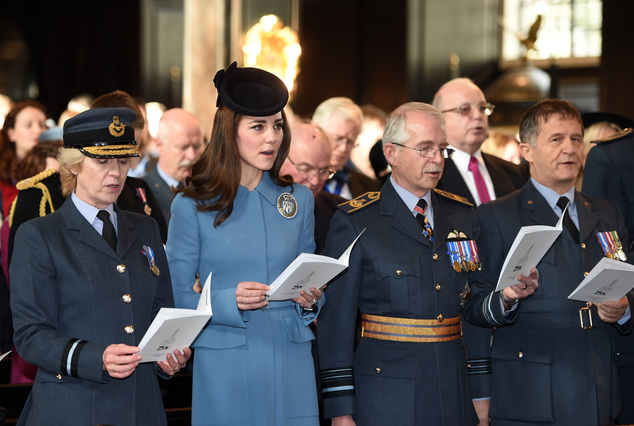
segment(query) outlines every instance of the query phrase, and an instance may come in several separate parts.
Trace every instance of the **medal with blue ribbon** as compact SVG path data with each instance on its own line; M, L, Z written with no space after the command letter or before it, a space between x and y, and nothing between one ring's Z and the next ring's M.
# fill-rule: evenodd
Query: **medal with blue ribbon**
M621 242L616 231L609 231L597 233L597 237L600 244L606 256L611 259L619 260L623 261L627 260L627 256L626 256Z
M457 273L462 273L462 268L460 263L460 259L459 242L457 241L447 241L448 250L447 253L449 254L453 268Z
M142 251L142 252L146 257L148 261L150 269L156 276L160 276L160 271L158 267L156 266L154 253L151 247L144 245Z

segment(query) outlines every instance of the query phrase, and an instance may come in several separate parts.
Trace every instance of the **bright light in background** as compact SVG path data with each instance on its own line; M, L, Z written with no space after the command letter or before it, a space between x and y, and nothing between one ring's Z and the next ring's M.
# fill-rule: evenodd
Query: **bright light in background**
M298 60L301 53L301 49L296 32L290 28L284 26L276 15L266 15L246 33L245 45L243 47L245 66L261 68L274 74L284 81L291 94L295 79L298 73Z

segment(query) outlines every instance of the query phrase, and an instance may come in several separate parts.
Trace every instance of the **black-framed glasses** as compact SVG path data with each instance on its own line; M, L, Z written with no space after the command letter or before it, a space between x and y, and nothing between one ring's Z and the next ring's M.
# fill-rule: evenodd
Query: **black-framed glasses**
M435 157L436 153L440 153L441 157L447 159L451 158L455 150L451 148L435 148L431 146L427 146L418 148L411 147L400 143L394 142L389 142L395 145L411 149L417 151L421 157L430 158Z
M440 113L452 112L456 112L463 116L470 116L476 108L481 113L490 116L496 106L490 103L486 104L475 105L469 104L464 104L459 107L445 110Z
M286 157L289 161L301 175L310 179L316 175L322 180L325 176L327 181L327 179L331 179L334 175L336 171L332 165L319 169L306 165L301 164L298 166L294 163L290 157Z

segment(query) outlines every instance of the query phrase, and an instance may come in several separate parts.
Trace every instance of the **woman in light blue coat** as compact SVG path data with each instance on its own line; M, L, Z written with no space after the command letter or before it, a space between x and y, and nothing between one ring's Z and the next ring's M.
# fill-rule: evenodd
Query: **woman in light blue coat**
M293 185L290 176L280 176L279 171L289 151L290 133L283 109L288 100L288 92L282 81L268 72L253 68L238 68L235 63L217 73L214 81L219 93L211 140L201 158L192 166L192 176L173 202L166 250L172 274L176 307L195 308L200 297L191 287L197 272L203 281L212 271L211 293L213 317L194 343L192 425L318 425L318 406L311 346L313 335L308 326L315 319L323 301L321 292L314 288L295 299L270 303L264 297L269 285L301 252L314 252L314 210L312 193L302 185Z

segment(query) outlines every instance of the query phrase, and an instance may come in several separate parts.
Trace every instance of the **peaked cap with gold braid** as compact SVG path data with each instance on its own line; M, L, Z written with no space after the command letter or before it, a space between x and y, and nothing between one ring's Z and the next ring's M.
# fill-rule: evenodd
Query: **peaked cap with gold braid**
M136 117L136 113L128 108L119 107L117 108L98 108L85 111L69 119L64 124L63 131L64 147L69 148L75 148L80 150L84 155L95 158L113 158L136 157L140 156L135 139L134 131L132 123Z

